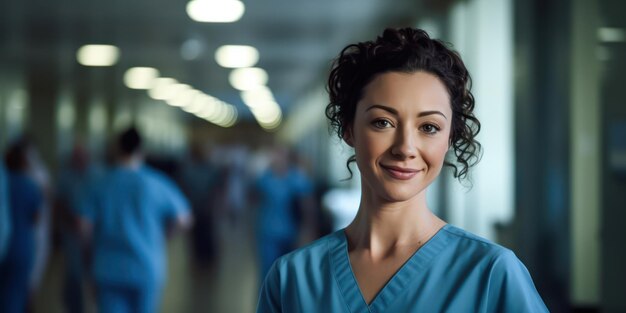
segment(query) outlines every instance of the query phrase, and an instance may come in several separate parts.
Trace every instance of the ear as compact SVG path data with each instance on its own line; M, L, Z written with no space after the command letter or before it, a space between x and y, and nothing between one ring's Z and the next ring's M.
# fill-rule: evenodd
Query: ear
M343 139L350 147L354 147L353 138L352 128L350 127L348 128L346 128L343 133Z

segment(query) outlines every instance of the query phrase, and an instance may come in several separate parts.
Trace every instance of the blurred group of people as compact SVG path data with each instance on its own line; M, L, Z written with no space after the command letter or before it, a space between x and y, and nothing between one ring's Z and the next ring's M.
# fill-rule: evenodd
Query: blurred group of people
M0 170L0 302L0 312L27 312L44 272L52 235L64 258L63 306L67 312L84 312L86 307L84 291L92 291L99 312L158 312L166 276L166 244L168 236L177 230L191 227L189 242L195 268L217 269L220 245L219 229L226 227L246 227L256 243L260 278L264 277L274 259L319 235L313 181L289 149L278 146L253 154L243 144L210 148L204 144L192 145L187 157L175 169L161 170L145 161L140 133L132 127L119 135L115 142L114 162L107 164L95 162L84 145L77 144L61 167L53 185L34 144L26 139L17 140L7 148Z
M83 283L88 280L94 291L99 312L157 312L165 275L165 235L173 227L189 227L191 220L187 200L171 179L143 164L142 141L136 129L130 129L119 136L117 141L116 162L102 170L90 163L87 151L80 145L76 146L67 165L60 172L53 198L46 169L39 160L35 146L26 139L21 139L10 145L5 156L6 169L2 169L2 255L0 259L0 312L26 312L29 301L41 280L51 236L50 228L53 217L51 208L55 207L54 218L61 233L61 244L65 258L64 306L68 312L82 312L84 308Z
M234 144L229 146L217 147L211 150L200 145L192 146L189 160L183 161L180 179L183 190L191 201L195 219L195 226L192 230L192 244L198 264L215 265L215 257L219 248L218 227L215 221L223 222L222 225L250 227L256 250L259 280L263 279L275 259L301 245L318 237L320 233L315 184L298 154L286 147L277 145L251 153L244 145Z

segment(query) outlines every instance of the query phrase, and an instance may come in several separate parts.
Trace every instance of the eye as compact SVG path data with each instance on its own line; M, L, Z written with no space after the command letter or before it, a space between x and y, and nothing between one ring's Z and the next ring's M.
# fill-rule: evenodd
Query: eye
M439 127L433 124L425 124L421 126L421 130L427 134L436 134L440 129Z
M383 119L379 119L374 121L373 120L372 125L375 127L380 129L392 127L393 126L389 120Z

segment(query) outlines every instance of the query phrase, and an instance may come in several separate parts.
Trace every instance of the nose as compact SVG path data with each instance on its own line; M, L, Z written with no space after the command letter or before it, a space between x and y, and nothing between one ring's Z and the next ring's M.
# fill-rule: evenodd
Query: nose
M392 155L398 158L403 159L412 159L416 157L418 152L417 141L418 140L416 130L409 127L404 127L400 128L397 128L397 131L395 135L395 140L391 150Z

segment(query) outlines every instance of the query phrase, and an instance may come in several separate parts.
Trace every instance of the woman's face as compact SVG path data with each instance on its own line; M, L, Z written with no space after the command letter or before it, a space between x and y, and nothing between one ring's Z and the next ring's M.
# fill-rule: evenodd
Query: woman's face
M452 115L449 96L446 87L436 76L425 72L404 73L396 72L387 72L379 75L365 87L362 99L358 102L353 125L344 135L345 141L355 149L356 159L361 175L364 192L386 202L399 202L409 200L422 192L439 174L443 165L446 152L448 148Z

